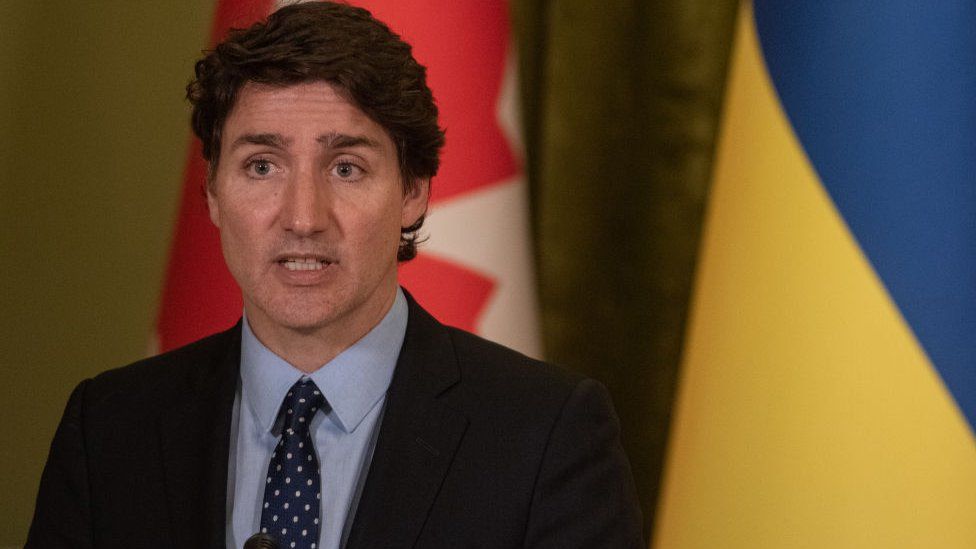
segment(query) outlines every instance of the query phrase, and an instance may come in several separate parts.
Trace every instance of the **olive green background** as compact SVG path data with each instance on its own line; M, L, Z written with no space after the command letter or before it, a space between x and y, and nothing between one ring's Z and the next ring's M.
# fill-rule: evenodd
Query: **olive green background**
M544 343L547 359L581 371L607 384L622 422L622 439L631 461L645 517L645 536L651 533L692 284L737 1L733 0L615 0L607 3L584 0L516 1L513 12L520 44L528 171L532 193Z
M198 53L206 43L213 1L99 0L82 4L0 1L0 347L0 523L0 547L22 545L49 442L70 390L83 378L146 355L179 195L189 133L183 89ZM537 243L543 328L548 358L600 378L613 392L648 522L651 526L708 179L736 0L616 0L519 0L513 3L514 30L520 43L524 121Z
M130 0L101 0L90 2L22 2L3 0L0 4L0 221L0 434L0 547L24 543L40 474L54 430L72 387L85 376L144 357L155 312L180 190L188 138L188 109L182 91L192 72L192 63L206 43L213 6L211 1L134 2Z

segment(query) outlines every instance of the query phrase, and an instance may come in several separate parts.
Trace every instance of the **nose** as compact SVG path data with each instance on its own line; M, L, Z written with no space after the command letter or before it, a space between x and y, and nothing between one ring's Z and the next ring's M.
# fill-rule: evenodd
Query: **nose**
M284 229L302 237L309 236L325 230L328 222L329 212L329 199L326 186L320 183L312 173L298 174L288 182L282 198L283 202L280 214L280 220Z

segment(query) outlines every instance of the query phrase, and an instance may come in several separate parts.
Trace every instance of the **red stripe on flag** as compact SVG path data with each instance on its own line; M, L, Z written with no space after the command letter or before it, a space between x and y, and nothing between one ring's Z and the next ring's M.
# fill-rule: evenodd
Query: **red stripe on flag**
M240 317L242 305L240 292L224 263L220 249L218 231L210 222L205 200L204 188L207 168L201 156L199 140L194 138L188 154L178 219L176 224L157 323L158 348L163 351L186 344L206 335L225 329ZM267 0L221 0L217 5L210 38L211 47L224 37L229 29L245 27L267 15L273 2Z
M160 350L164 351L184 345L204 336L227 328L240 317L242 306L240 291L223 261L218 232L209 219L204 192L206 165L200 153L200 143L195 138L190 148L181 202L180 214L176 224L157 325Z
M499 125L496 112L503 81L509 40L509 23L507 5L505 1L407 0L356 0L356 4L368 9L412 45L415 58L428 68L428 83L439 106L441 126L446 129L446 144L443 151L441 168L432 183L432 201L433 207L467 193L506 182L521 172L510 146ZM477 331L479 320L496 285L494 280L465 266L425 254L422 247L420 254L413 262L401 266L399 281L441 321L472 331Z
M211 29L211 47L224 38L230 29L239 28L245 28L258 21L264 19L271 11L274 2L270 0L220 0L215 9L215 15Z
M435 311L438 319L443 322L473 332L477 330L477 322L496 286L495 281L475 271L458 264L433 257L429 255L419 255L418 257L400 267L399 278L404 287L408 287L414 296L423 296L422 302L428 310Z
M441 168L432 186L432 201L436 203L484 187L502 183L516 176L520 170L508 142L497 121L496 110L502 84L509 38L509 23L506 2L500 1L413 0L358 0L354 3L370 10L378 19L387 23L412 46L415 58L428 68L428 81L440 110L440 121L447 134Z

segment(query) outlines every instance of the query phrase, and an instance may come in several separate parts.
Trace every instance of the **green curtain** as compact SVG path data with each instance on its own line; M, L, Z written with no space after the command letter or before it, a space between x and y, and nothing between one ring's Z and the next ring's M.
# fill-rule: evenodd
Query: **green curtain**
M0 532L0 548L24 544L40 476L57 423L72 387L84 378L145 356L157 303L188 144L188 108L181 90L205 41L213 7L211 1L134 2L130 0L96 0L92 2L0 2L0 149L4 167L0 181L0 416Z
M531 190L545 350L548 360L582 371L608 385L622 423L622 438L632 463L645 517L645 535L650 538L700 234L736 7L736 0L690 0L594 2L587 0L516 0L512 7L515 32L519 49L528 176Z

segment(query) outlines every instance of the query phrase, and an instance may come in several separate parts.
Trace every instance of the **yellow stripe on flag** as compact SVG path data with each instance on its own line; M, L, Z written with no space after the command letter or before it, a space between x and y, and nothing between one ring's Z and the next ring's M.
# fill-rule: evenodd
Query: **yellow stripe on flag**
M663 549L702 548L976 547L976 448L972 433L918 343L848 231L810 165L784 115L762 62L749 2L742 3L724 121L674 421L654 546Z

